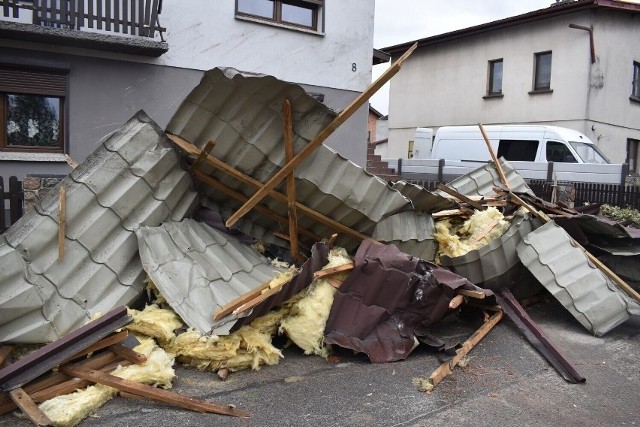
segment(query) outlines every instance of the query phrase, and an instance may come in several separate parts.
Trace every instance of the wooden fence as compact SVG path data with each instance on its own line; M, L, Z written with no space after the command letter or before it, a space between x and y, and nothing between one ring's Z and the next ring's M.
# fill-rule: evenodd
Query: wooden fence
M113 32L154 38L156 30L161 35L166 29L159 26L159 16L162 5L162 0L34 0L30 3L17 0L0 0L4 16L18 18L20 9L32 10L33 24L50 27L73 29L79 30L84 27Z
M0 233L2 233L20 218L23 212L23 197L22 182L17 179L17 177L13 176L9 178L8 191L4 190L6 189L3 177L0 176Z
M638 186L586 183L575 183L575 205L578 206L588 203L598 203L614 205L622 208L631 207L635 209L640 209L640 189Z

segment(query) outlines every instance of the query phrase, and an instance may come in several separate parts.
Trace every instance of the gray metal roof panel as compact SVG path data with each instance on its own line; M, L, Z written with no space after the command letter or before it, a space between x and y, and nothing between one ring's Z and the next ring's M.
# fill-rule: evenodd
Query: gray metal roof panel
M632 300L591 263L581 249L573 245L570 237L560 226L550 222L526 236L517 248L518 255L525 265L550 293L587 329L596 335L601 336L626 320L632 315L640 315L640 304Z
M423 187L415 184L404 181L397 181L392 184L392 187L400 192L406 197L412 201L413 205L416 210L428 213L433 213L458 207L456 203L450 199L441 195L427 190Z
M471 251L464 255L456 257L450 257L443 254L440 258L440 263L448 269L466 278L475 284L488 289L497 290L502 287L507 287L511 285L510 275L518 273L512 269L520 262L516 249L520 241L540 224L538 220L532 219L530 215L517 212L511 222L510 226L502 236L477 249Z
M300 86L278 80L270 76L245 75L235 70L227 68L207 71L198 86L190 93L169 123L167 131L180 136L202 149L210 139L216 142L211 154L227 164L259 181L266 182L285 162L282 109L285 99L289 99L292 105L294 151L298 152L335 117L335 113L306 93ZM388 187L384 181L370 174L322 144L296 170L296 197L299 202L331 218L364 234L370 234L378 221L391 214L411 209L410 201L396 191ZM202 171L247 196L252 195L256 190L207 165L203 165ZM335 231L318 222L299 215L299 226L307 228L321 236L330 236ZM202 187L205 195L214 201L236 209L240 204L212 189ZM287 216L287 204L265 199L263 204L280 215ZM279 229L279 225L263 215L253 215L252 219L264 228ZM360 242L340 234L337 244L353 250Z
M433 261L437 250L437 243L434 238L435 225L431 215L426 214L414 211L408 211L393 215L382 220L377 224L372 236L374 239L384 243L395 245L400 251L424 260Z
M479 168L448 183L446 185L459 193L468 196L486 196L494 193L493 188L497 186L502 186L498 173L492 162ZM500 161L502 168L509 184L511 190L518 193L526 193L531 195L535 195L524 180L510 164L505 159L501 158ZM451 197L438 189L435 193L445 197Z
M199 222L190 219L186 219L181 222L167 222L158 227L142 227L135 231L138 238L140 255L145 270L171 306L190 327L194 327L202 334L227 334L234 324L236 319L229 315L220 321L213 321L213 313L234 299L278 275L281 271L270 264L268 260L251 248L238 242L235 238Z
M131 230L142 224L157 224L177 214L187 214L197 201L197 194L190 190L190 177L179 168L177 155L171 148L163 145L166 140L160 128L141 112L104 140L96 151L62 181L66 191L65 253L62 262L58 261L58 220L59 198L57 189L44 198L5 233L0 244L0 281L7 292L0 291L0 341L43 342L54 340L82 324L96 312L105 312L116 306L130 303L136 299L144 288L144 275L138 254L137 241ZM29 303L19 310L19 315L5 316L5 313L18 313L12 305L22 296L29 296ZM17 275L14 266L19 266L22 273Z

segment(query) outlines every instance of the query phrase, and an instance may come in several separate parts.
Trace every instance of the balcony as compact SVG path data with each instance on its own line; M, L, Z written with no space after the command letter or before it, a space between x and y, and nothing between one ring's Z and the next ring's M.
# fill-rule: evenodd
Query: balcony
M169 50L163 36L166 29L160 26L159 20L163 0L0 0L0 39L8 39L73 47L157 57Z

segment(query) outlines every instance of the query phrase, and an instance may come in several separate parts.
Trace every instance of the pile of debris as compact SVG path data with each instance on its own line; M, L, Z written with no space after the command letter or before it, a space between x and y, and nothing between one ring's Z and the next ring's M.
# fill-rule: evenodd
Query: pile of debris
M340 114L331 111L299 87L268 76L245 75L233 69L211 69L183 103L164 132L141 111L110 136L51 193L0 238L0 335L2 362L15 344L49 344L0 370L1 413L20 407L34 422L72 425L117 393L152 398L194 410L238 416L249 415L235 407L214 405L134 382L171 387L173 360L224 377L234 371L279 363L283 354L271 340L281 333L307 353L327 358L333 345L365 353L373 363L403 360L421 343L454 355L427 379L414 381L421 390L431 390L506 313L569 382L585 380L554 348L513 297L528 298L546 288L592 333L600 336L640 311L635 273L624 270L627 258L637 263L640 234L596 215L541 202L504 159L492 163L433 192L403 181L388 185L321 143L386 80L398 70L401 60ZM433 326L456 315L463 305L484 312L484 325L465 342L453 348L433 332ZM95 382L94 389L62 395ZM148 375L131 369L147 366Z

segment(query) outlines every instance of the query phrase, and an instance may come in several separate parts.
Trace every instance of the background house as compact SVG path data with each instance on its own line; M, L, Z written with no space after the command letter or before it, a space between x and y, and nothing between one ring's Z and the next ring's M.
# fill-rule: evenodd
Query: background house
M640 140L640 43L640 4L613 0L580 0L554 3L548 8L444 34L418 40L418 48L404 65L402 70L390 83L388 158L407 158L416 128L455 125L526 123L552 124L576 129L586 134L616 163L629 162L632 172L638 172L638 156ZM380 49L396 58L415 42L411 42Z
M64 159L65 153L78 162L94 151L100 140L142 109L163 128L186 96L199 81L204 70L220 66L230 66L243 71L273 75L280 79L298 83L334 110L341 110L371 83L374 0L347 2L333 8L322 0L276 0L269 2L254 0L190 0L187 7L183 1L135 0L68 0L64 2L45 0L24 1L0 0L0 175L6 180L13 175L21 179L28 174L67 174L70 170ZM363 107L328 140L327 144L360 165L365 165L367 132L367 108ZM134 22L123 29L123 23Z

